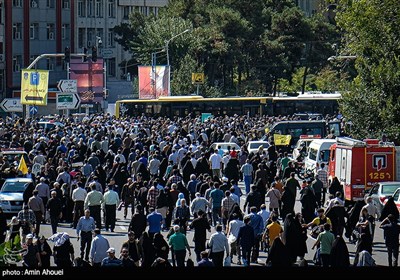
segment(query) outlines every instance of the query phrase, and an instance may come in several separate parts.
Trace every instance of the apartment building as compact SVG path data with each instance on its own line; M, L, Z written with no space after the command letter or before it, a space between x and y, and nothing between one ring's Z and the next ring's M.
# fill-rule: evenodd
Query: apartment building
M71 47L71 53L81 53L85 47L90 51L91 46L98 46L99 56L104 56L107 67L106 71L108 79L118 81L124 77L125 67L118 65L123 61L130 59L130 53L123 51L122 47L114 41L113 27L124 21L128 21L130 12L137 11L147 15L153 13L158 15L159 8L167 4L169 0L0 0L0 97L13 97L13 92L20 90L20 70L27 67L38 55L45 53L63 53L66 46ZM55 88L59 80L67 78L66 65L62 59L49 58L38 61L37 68L51 70L49 88Z

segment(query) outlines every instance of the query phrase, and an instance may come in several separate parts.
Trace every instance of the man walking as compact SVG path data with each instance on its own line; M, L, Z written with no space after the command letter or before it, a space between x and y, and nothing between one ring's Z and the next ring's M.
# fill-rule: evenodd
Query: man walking
M43 201L38 195L38 191L36 190L33 191L33 195L30 199L29 197L28 204L29 208L34 212L36 220L35 228L35 232L36 236L39 236L40 230L40 224L44 215L45 211Z
M200 257L201 252L205 250L206 249L207 231L211 232L211 228L206 216L206 213L199 209L198 213L198 217L194 219L190 225L190 229L194 229L194 239L195 247L194 252L195 250L197 262L201 261L201 255Z
M85 260L89 262L89 255L91 247L92 237L92 233L95 228L95 223L94 219L90 215L90 210L86 208L84 216L81 217L78 222L76 228L77 238L78 242L80 238L80 244L81 258L82 260L85 254ZM85 252L85 247L86 249L86 255Z
M101 229L101 205L103 202L103 196L100 192L96 190L96 185L92 183L91 187L92 191L90 191L87 195L85 199L85 204L84 202L85 209L89 209L92 217L93 217L96 223L96 227L100 229Z
M73 226L74 230L77 227L78 219L84 215L84 202L87 195L87 191L83 188L75 184L75 188L72 193L72 199L74 203L73 218Z
M101 263L103 259L107 257L107 250L110 248L108 240L101 235L101 233L100 229L96 228L94 231L95 235L91 243L90 257L91 259L92 266L98 267L101 266Z
M119 204L119 198L118 193L113 190L113 186L109 184L109 189L104 195L103 204L103 208L105 211L105 227L107 232L110 227L111 232L114 232L116 217L116 211L117 207Z
M222 225L217 225L216 228L216 233L212 234L209 241L209 245L211 253L211 257L212 261L213 262L215 267L223 267L224 251L226 252L226 256L229 256L229 247L228 240L224 233L222 233Z
M49 211L52 230L52 233L55 234L57 233L57 229L58 223L62 216L62 204L61 199L57 198L57 194L56 190L51 192L51 197L47 202L47 210Z
M245 164L241 167L240 171L241 171L243 175L243 179L245 186L246 193L247 195L250 191L250 186L252 182L253 171L253 167L251 163L250 165L250 161L251 160L247 159Z
M171 246L171 250L172 254L174 254L177 265L177 267L184 267L185 265L186 251L187 249L189 253L189 256L191 256L190 246L189 245L186 236L180 232L180 226L178 225L174 225L173 230L174 230L174 234L170 236L169 241L169 245Z

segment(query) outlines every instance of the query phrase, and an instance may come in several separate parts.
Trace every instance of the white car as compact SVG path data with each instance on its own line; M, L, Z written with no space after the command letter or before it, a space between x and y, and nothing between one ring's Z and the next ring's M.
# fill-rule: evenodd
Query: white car
M247 149L249 153L257 153L258 150L260 146L262 146L264 150L268 149L269 145L270 146L269 142L265 141L249 141L247 145Z
M224 153L224 154L229 150L232 150L233 146L238 153L239 153L241 149L239 145L235 143L231 142L214 142L210 147L212 150L219 149L220 146ZM229 146L229 149L228 148Z
M8 178L3 184L0 190L0 205L2 208L4 213L12 214L16 214L22 209L23 205L23 194L25 190L29 184L33 184L32 178Z

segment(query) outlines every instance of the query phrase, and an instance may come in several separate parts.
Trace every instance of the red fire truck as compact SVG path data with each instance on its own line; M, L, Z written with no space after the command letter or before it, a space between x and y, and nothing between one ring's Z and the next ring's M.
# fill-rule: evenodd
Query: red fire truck
M364 199L364 194L372 187L374 183L386 181L394 181L400 177L400 147L396 146L392 143L386 142L381 142L377 139L366 139L362 141L345 137L336 137L337 142L331 146L330 150L329 171L329 179L337 177L344 188L344 194L346 201L350 202Z

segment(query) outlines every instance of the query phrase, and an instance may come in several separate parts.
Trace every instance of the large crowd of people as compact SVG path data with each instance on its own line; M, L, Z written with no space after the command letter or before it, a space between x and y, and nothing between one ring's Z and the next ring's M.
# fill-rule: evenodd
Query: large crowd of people
M63 124L51 130L40 128L36 119L1 119L0 142L3 148L23 149L29 157L27 175L18 170L20 157L11 161L6 157L0 158L0 173L2 178L29 177L34 182L24 190L24 208L8 223L0 210L2 242L17 239L28 248L22 263L27 267L49 267L52 256L57 267L81 266L162 267L186 265L187 256L193 253L186 236L187 231L194 231L194 253L197 265L221 267L232 262L246 266L259 262L260 250L269 253L265 266L280 266L305 265L304 256L311 249L315 249L314 263L326 267L350 266L350 257L342 235L358 244L354 265L373 265L372 248L376 219L381 219L388 250L389 265L397 266L399 236L397 208L390 202L381 216L370 200L357 202L351 209L344 208L343 189L336 177L331 183L325 166L321 165L314 176L299 183L293 161L283 147L274 145L271 137L267 137L270 143L269 148L260 147L256 153L248 153L245 143L265 135L265 125L283 118L236 116L217 117L202 122L200 118L165 118L135 117L118 119L108 114L87 116L81 120L59 116L55 120ZM114 232L117 210L123 211L124 220L130 221L126 241L118 248L110 247L109 242L100 232L105 231ZM75 252L68 234L58 229L61 222L76 230L81 252ZM237 143L241 150L210 149L211 144L220 142ZM42 223L50 223L53 235L46 237L39 235ZM308 248L306 242L309 228L316 241L312 248ZM300 191L301 212L295 213L295 203ZM40 165L40 169L32 173L32 165ZM242 180L245 188L238 187ZM46 239L55 243L51 247ZM245 196L244 204L239 201Z

